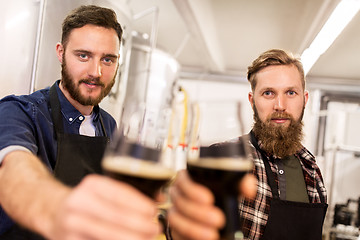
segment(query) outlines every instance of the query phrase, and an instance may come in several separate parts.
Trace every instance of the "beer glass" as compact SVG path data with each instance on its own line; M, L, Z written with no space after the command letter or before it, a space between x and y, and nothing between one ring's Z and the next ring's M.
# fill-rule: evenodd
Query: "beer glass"
M148 196L154 198L160 189L175 176L175 171L173 166L171 160L163 157L163 148L166 140L167 118L169 114L168 109L152 108L144 103L139 103L132 106L128 106L127 111L123 113L122 120L119 130L114 134L114 138L106 151L102 163L103 173L115 179L129 183Z
M187 169L190 176L193 180L206 186L213 192L215 199L215 205L222 209L226 217L226 224L224 228L220 230L221 240L238 240L243 238L240 226L239 212L238 208L239 182L246 173L253 169L252 161L249 156L248 145L248 140L243 131L243 123L241 117L241 106L240 102L234 101L204 101L191 104L191 131L189 142L189 149L187 163Z

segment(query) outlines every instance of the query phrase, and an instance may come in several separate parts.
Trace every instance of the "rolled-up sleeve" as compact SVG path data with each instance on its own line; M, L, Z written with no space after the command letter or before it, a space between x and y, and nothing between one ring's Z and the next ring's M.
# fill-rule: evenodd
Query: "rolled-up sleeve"
M1 100L0 105L0 112L1 116L0 121L0 151L10 146L20 146L34 153L37 153L38 147L36 141L36 133L33 119L32 119L36 111L36 110L32 103L12 100L12 95Z

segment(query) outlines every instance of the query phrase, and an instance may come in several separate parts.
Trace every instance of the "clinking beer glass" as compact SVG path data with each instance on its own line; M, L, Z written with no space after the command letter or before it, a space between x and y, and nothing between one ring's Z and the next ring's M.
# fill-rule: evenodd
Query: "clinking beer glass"
M206 186L211 190L215 197L215 205L219 207L224 212L226 219L226 224L224 228L220 230L221 240L238 240L243 238L238 207L239 183L243 176L251 170L253 166L251 158L249 158L248 141L243 135L240 103L235 101L222 101L218 102L212 101L196 102L191 105L191 127L189 143L189 150L187 162L187 169L191 178L195 181Z
M129 183L151 198L155 198L159 190L175 176L175 171L170 159L164 159L162 153L167 130L166 118L169 114L166 109L156 108L152 108L143 103L137 103L128 107L128 111L123 114L121 124L119 129L115 134L113 141L108 147L102 161L102 167L105 174L115 179Z

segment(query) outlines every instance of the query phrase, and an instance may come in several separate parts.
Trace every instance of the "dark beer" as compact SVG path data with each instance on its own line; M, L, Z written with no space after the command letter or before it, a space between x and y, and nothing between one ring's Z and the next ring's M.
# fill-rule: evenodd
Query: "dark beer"
M104 174L114 179L125 182L133 186L142 192L149 197L154 198L156 194L160 189L164 185L171 180L171 178L175 175L174 171L154 162L136 159L129 157L119 156L111 157L109 156L104 159L103 163L103 168Z
M237 195L238 193L238 187L236 183L248 172L252 169L252 164L247 161L243 161L240 159L235 160L233 159L217 158L209 159L201 159L195 162L189 161L187 165L188 172L193 180L206 186L211 189L215 196L220 196L224 194Z
M240 138L235 141L219 143L207 147L202 145L199 150L189 152L189 157L187 162L188 166L188 170L193 180L207 186L211 189L215 196L220 196L225 194L230 195L238 195L238 182L246 173L252 169L253 165L252 160L246 158L247 154L246 144L244 144L244 139Z
M235 234L240 230L240 222L238 210L238 203L237 199L239 194L239 184L238 184L242 177L252 169L252 163L247 160L228 158L208 158L204 159L198 159L196 162L188 161L187 168L190 176L193 180L206 186L213 192L215 199L215 205L224 211L226 218L226 226L220 231L221 239L231 240L236 239Z

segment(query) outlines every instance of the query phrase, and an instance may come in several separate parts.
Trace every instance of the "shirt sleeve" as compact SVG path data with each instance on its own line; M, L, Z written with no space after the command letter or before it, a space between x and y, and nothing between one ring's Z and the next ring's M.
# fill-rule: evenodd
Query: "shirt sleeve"
M1 150L0 151L0 167L1 165L3 160L6 155L11 152L16 151L24 151L31 152L30 150L22 146L17 146L14 145L6 147Z
M34 104L28 101L22 101L14 96L10 96L5 98L1 100L0 105L0 150L10 146L21 146L27 149L36 154L38 150L37 142L36 137L36 129L35 125L34 120L37 110L34 105Z

